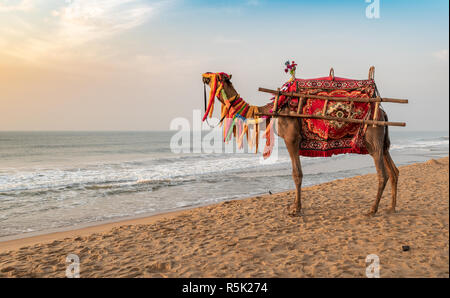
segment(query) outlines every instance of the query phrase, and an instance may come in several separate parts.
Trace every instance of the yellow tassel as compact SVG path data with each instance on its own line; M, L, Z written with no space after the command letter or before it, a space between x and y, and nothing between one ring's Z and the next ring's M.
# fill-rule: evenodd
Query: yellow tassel
M247 144L249 141L249 129L247 124L244 124L244 131L246 136Z
M211 105L211 108L209 114L209 118L211 118L214 110L214 104L215 100L214 100Z

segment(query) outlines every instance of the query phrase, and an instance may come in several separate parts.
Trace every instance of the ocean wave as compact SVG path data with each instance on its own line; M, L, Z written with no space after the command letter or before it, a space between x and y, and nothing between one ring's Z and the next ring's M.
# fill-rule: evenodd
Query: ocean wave
M421 138L416 141L427 141L442 140L447 140L447 141L449 140L449 136L438 136L440 137L428 138Z
M83 168L36 169L22 170L12 170L7 173L3 172L0 176L0 192L5 193L19 191L46 189L52 189L56 190L67 189L105 189L115 187L119 184L129 184L136 183L140 184L157 182L161 183L178 179L192 179L192 176L198 176L212 174L224 173L228 171L233 171L263 167L259 162L259 156L255 155L250 156L242 155L229 155L218 158L200 158L196 157L192 158L186 157L171 159L171 162L159 163L149 163L148 161L116 163L106 163L93 165Z
M439 147L444 147L443 149L447 148L448 150L449 141L448 137L438 137L440 138L428 139L421 139L400 144L393 143L390 148L394 150L411 149L429 149Z
M279 154L277 163L270 165L261 165L259 154L191 154L155 157L143 159L117 162L102 162L76 167L22 169L4 168L0 173L0 193L4 196L35 196L68 191L104 191L122 189L141 191L154 191L167 186L172 186L191 182L198 179L208 182L206 178L211 178L211 183L217 182L216 176L236 172L250 172L271 170L288 167L290 163L289 156L283 152ZM419 139L400 144L392 143L391 150L403 150L410 149L429 150L437 148L448 148L449 140L446 136L436 138ZM330 161L330 158L312 158L302 157L303 166L325 164ZM343 160L351 157L347 155L339 155L331 157L331 160Z

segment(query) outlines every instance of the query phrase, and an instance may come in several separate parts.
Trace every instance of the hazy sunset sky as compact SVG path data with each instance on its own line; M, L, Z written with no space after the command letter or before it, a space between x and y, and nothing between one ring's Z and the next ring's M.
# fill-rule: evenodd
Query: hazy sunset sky
M191 118L193 109L203 108L203 87L200 74L208 71L233 73L233 83L243 98L253 104L265 104L271 96L257 91L258 87L277 88L289 78L283 71L286 59L298 62L297 78L327 76L330 67L334 67L336 76L365 79L370 65L376 65L375 79L383 97L409 98L409 105L383 104L391 121L407 121L407 130L449 130L449 76L448 1L380 0L380 19L368 19L365 13L367 3L363 0L339 1L270 1L264 0L208 1L86 0L0 0L0 99L1 107L0 130L168 130L170 122L175 117Z

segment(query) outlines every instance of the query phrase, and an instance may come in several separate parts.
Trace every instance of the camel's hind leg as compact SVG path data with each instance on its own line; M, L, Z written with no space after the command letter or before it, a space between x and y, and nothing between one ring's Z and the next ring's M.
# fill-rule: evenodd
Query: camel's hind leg
M391 207L388 211L394 213L395 211L397 196L397 187L398 183L399 171L395 165L390 155L389 151L386 150L383 155L385 168L386 168L391 182L391 188L392 196Z
M374 161L377 173L378 179L378 188L377 192L376 199L368 215L374 215L378 211L379 203L388 180L390 175L388 175L390 169L395 173L394 167L392 168L388 151L390 144L388 129L387 127L373 126L368 126L365 136L366 145L368 150ZM380 120L384 121L388 120L386 113L380 109Z
M378 188L375 202L372 206L371 210L368 215L373 215L378 211L379 203L381 198L387 182L389 178L386 167L385 166L384 159L384 155L382 150L377 150L377 151L371 154L374 160L377 172L378 180Z

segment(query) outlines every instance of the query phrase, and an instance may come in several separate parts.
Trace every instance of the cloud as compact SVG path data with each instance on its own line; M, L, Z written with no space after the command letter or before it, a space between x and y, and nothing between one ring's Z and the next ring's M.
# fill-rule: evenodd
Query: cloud
M18 1L4 0L0 0L0 13L3 12L23 11L28 11L32 9L33 8L33 4L32 0L22 0Z
M433 56L438 59L443 61L448 62L449 60L449 51L448 49L444 49L433 53Z
M139 0L74 0L69 3L69 5L58 10L53 11L52 15L59 18L59 37L66 42L78 44L92 40L105 38L141 25L150 18L155 8Z
M91 56L98 49L103 50L108 47L107 44L98 42L112 37L142 25L161 10L162 5L171 1L162 1L149 2L145 0L67 0L61 2L60 6L51 8L47 10L34 13L33 18L27 18L15 13L8 13L4 20L0 20L0 42L1 46L0 53L25 61L42 64L52 60L59 60L82 55ZM14 5L17 10L19 6L24 9L29 1L24 0ZM104 57L109 55L105 53L99 56ZM89 51L86 51L87 46L89 42ZM38 18L42 13L44 17Z

